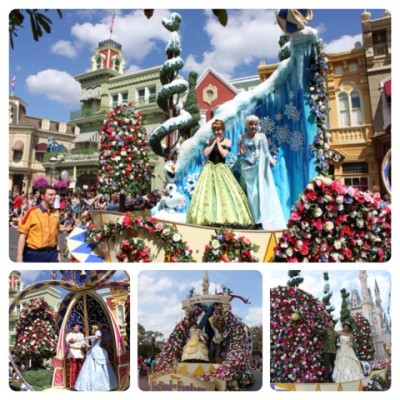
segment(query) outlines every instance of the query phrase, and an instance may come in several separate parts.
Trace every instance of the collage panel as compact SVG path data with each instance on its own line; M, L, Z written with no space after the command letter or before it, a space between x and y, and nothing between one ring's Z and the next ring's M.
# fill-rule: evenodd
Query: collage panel
M140 390L145 392L162 391L246 391L252 392L260 390L263 384L263 332L262 275L259 271L199 270L161 271L141 271L138 278L138 366L139 374L138 385Z
M130 384L130 278L128 272L112 270L13 270L9 275L9 388L14 391L47 391L51 390L88 392L109 391L127 391Z
M81 9L13 10L9 15L10 26L9 161L9 204L10 258L20 263L69 261L90 262L388 262L391 256L391 12L386 9L315 9L154 9L95 9L88 13ZM48 17L55 29L39 41L21 22L29 16L35 33Z
M383 391L391 389L392 324L391 309L392 280L389 271L379 270L290 270L270 272L270 377L271 387L276 391Z

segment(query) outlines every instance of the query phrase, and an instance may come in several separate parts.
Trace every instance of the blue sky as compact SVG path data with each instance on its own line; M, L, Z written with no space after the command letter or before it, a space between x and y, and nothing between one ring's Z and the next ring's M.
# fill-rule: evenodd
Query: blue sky
M223 28L209 10L193 9L155 9L153 17L147 20L142 9L117 10L112 38L121 43L126 62L126 73L162 64L165 60L165 46L170 34L161 24L162 18L169 17L171 11L178 11L182 17L180 32L182 44L182 56L186 63L181 72L185 77L192 70L202 73L209 65L228 78L238 78L257 74L257 67L260 61L271 63L276 62L279 48L278 42L281 31L275 21L274 10L255 9L239 10L228 10L229 19L227 27ZM29 115L63 121L69 121L70 111L78 110L80 87L73 77L86 72L90 65L90 59L99 41L110 38L110 22L114 10L76 9L64 9L62 20L52 9L48 15L53 21L51 35L46 34L36 43L32 38L28 21L25 28L20 30L15 42L14 50L9 49L9 83L14 75L16 76L15 94L23 99L28 105L27 111ZM327 45L328 53L349 50L354 47L355 42L361 41L361 9L313 9L314 19L309 25L317 29L320 36ZM380 18L384 10L369 10L372 14L372 18Z
M181 304L182 300L186 298L191 288L195 287L195 293L201 293L203 274L203 270L182 270L180 271L144 271L139 274L138 281L138 322L144 326L146 330L150 330L162 332L167 340L175 325L184 317ZM240 299L234 299L231 303L233 313L241 318L249 326L257 325L262 323L262 276L260 272L251 270L245 271L209 270L208 274L210 285L209 294L221 291L221 285L229 287L233 292L249 300L251 304L244 304Z
M357 289L361 295L360 282L358 276L359 270L346 270L328 270L330 289L333 293L330 302L335 307L334 316L339 320L341 305L341 297L340 290L345 287L350 293L352 289ZM389 294L391 290L391 275L388 271L374 270L367 270L368 281L368 285L372 292L373 300L375 300L374 287L375 289L375 278L380 291L383 309L387 312L389 304ZM299 287L320 299L324 296L323 289L325 282L323 279L323 272L326 270L312 271L301 270L301 275L305 280ZM270 279L269 283L271 287L285 286L289 278L287 269L286 271L275 271L270 273ZM390 313L394 310L390 306Z

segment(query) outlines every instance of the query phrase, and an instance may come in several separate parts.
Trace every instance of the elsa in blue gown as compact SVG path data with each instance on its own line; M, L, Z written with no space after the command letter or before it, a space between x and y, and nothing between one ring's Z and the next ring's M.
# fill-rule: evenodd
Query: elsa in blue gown
M91 343L91 348L87 355L75 384L75 389L78 391L110 391L118 388L118 383L117 378L111 365L106 350L100 346L102 334L98 325L93 325L91 330L92 336L85 337L84 339L90 339Z
M240 183L248 198L253 219L255 224L261 225L264 230L280 230L286 228L286 223L283 211L275 184L270 165L275 165L276 161L269 152L267 139L264 133L258 133L258 129L260 121L256 115L251 115L246 118L245 123L247 130L239 139L238 146L239 151L237 165L234 167L239 171L240 179Z

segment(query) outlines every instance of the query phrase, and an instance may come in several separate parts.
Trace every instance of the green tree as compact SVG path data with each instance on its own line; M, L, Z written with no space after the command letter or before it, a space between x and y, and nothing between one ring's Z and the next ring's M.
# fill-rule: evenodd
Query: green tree
M24 28L24 22L27 15L30 22L33 39L37 42L43 35L43 31L50 35L51 31L52 20L48 16L41 12L37 9L15 9L10 12L9 17L9 33L10 45L13 50L14 46L14 37L18 37L18 29ZM55 10L58 15L61 20L62 18L62 13L60 9ZM47 13L51 10L45 8L44 12Z
M251 339L252 337L252 355L262 357L263 353L263 348L262 344L263 340L263 328L261 324L260 325L256 325L249 328L250 334Z
M188 79L189 87L185 105L185 109L190 115L191 113L192 118L191 122L189 126L181 130L179 134L185 140L191 137L200 127L199 123L200 119L200 110L198 104L196 92L196 87L198 75L196 72L192 71L189 74Z

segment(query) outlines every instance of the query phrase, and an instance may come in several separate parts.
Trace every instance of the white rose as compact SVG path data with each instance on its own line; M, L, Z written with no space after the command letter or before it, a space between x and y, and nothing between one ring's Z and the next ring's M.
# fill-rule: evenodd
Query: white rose
M342 204L344 200L344 197L342 195L338 195L340 196L337 196L336 201L337 204Z
M334 247L337 251L338 250L342 247L342 244L340 240L335 240L334 243Z
M316 217L320 217L322 214L323 213L321 208L317 207L318 208L314 208L312 211L313 216Z
M181 240L181 235L179 233L175 233L172 238L174 242L177 242Z
M330 221L327 221L324 225L324 230L328 232L329 231L330 231L334 228L334 224Z
M211 247L214 249L219 249L220 247L220 243L217 239L213 239L211 243Z

